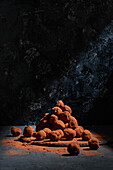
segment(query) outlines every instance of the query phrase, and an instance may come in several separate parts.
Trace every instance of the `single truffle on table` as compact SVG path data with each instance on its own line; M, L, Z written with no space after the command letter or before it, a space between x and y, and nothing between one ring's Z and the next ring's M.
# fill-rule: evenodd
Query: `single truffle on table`
M42 140L46 138L46 132L43 130L41 130L37 132L36 135L36 139L38 140Z
M65 123L69 122L70 120L70 113L67 111L62 112L59 116L59 119L63 121Z
M87 141L91 139L92 137L92 135L90 131L86 129L86 130L83 131L82 136L82 140Z
M23 133L23 134L25 137L29 137L33 136L34 128L31 126L29 125L25 127Z
M56 120L58 121L55 121L53 125L54 129L59 129L63 130L65 127L65 125L63 121L60 120Z
M74 129L78 127L78 123L76 119L72 116L70 117L69 126L70 128Z
M62 100L60 100L56 102L56 106L60 107L61 108L65 107L64 106L64 104Z
M64 137L69 140L73 140L71 139L75 138L76 134L76 131L70 128L65 128L64 131Z
M62 113L62 109L56 106L52 108L51 113L57 115L58 116Z
M57 130L60 134L62 138L64 136L64 132L60 129Z
M22 132L21 129L13 126L11 129L11 134L12 132L13 136L19 136L21 133Z
M71 115L72 111L72 110L69 106L65 105L64 106L62 109L64 111L68 111Z
M71 155L78 155L80 152L80 146L78 142L76 141L77 142L73 142L68 145L67 150Z
M58 118L55 114L52 114L49 119L49 122L52 124L59 119Z
M90 149L95 150L97 150L99 147L99 140L96 138L92 137L88 142Z
M43 130L46 134L46 138L48 139L51 132L51 129L47 128L44 128Z
M50 140L55 141L57 141L61 139L61 135L59 131L57 130L55 130L51 132L50 135Z
M78 138L81 137L84 130L85 129L81 126L79 126L75 129L76 133L76 137Z

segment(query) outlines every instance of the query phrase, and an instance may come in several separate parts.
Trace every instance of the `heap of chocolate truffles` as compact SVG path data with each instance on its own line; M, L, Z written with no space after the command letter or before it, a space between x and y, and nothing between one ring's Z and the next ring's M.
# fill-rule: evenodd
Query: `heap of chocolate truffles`
M56 102L56 106L51 109L51 113L45 113L45 115L44 116L36 126L36 139L38 140L42 140L46 138L51 140L49 141L58 141L63 139L64 140L72 140L75 138L82 138L83 141L88 141L88 142L90 149L98 149L99 147L99 143L98 139L96 139L94 140L90 131L86 129L85 128L85 131L83 127L78 125L77 119L70 114L72 114L72 110L69 106L65 105L64 104L62 100L60 100ZM78 143L77 142L73 142L72 145L71 143L67 149L70 154L74 154L76 155L80 153L80 147ZM77 151L74 151L75 150Z
M77 119L70 114L72 114L72 110L69 106L65 105L64 104L62 100L60 100L56 102L56 106L51 109L51 113L45 113L44 117L43 118L42 117L40 121L36 126L36 132L34 132L34 128L33 127L29 125L25 127L23 133L23 137L27 138L31 137L35 137L36 139L36 140L40 141L45 139L49 139L51 141L67 140L71 140L72 141L67 148L68 152L73 155L78 155L80 152L80 146L77 140L72 140L75 138L80 138L84 141L88 141L89 147L91 149L95 150L99 148L99 143L98 139L92 137L92 135L90 131L86 129L85 128L85 131L83 127L78 125ZM11 128L11 133L15 136L16 136L20 135L21 131L21 129L14 127Z

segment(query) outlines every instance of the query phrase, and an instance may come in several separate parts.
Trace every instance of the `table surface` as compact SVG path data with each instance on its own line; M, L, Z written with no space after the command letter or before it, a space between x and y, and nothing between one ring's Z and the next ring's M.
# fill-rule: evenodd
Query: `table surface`
M9 148L10 150L12 146L3 146L0 142L0 170L28 170L26 169L35 170L83 170L93 170L97 169L101 170L113 170L113 144L105 145L99 147L98 151L94 151L92 155L92 151L88 151L84 152L84 148L81 148L80 153L78 156L71 156L68 154L63 155L61 154L57 154L49 152L37 152L28 150L26 154L21 154L7 155L5 154ZM106 140L113 141L113 126L91 126L87 128L92 131L96 134L103 136ZM11 126L1 126L0 129L0 140L7 139L5 138L10 138L11 133L10 132ZM23 130L25 126L17 126ZM94 154L97 153L98 152L98 154Z

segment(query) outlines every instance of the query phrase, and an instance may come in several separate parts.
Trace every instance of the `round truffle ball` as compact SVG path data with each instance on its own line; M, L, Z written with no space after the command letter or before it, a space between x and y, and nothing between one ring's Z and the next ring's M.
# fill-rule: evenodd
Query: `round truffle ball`
M70 128L74 129L78 127L78 123L76 119L72 116L70 117L69 126Z
M80 147L78 143L79 142L73 142L69 144L67 148L67 151L72 155L78 155L80 152Z
M84 130L82 134L82 140L87 141L91 139L92 137L92 135L90 131L88 130Z
M13 136L19 136L21 133L21 129L13 126L11 129L11 134L12 132Z
M90 149L95 150L97 150L99 147L99 140L96 138L92 137L88 142Z
M81 126L79 126L75 129L76 133L76 137L78 138L81 137L84 130L85 129Z
M50 134L50 140L55 141L56 141L60 140L61 136L61 134L57 131L59 130L54 130L56 131L52 131Z
M57 115L57 116L61 114L62 113L62 109L56 106L52 108L51 113Z
M59 119L58 118L55 114L52 114L49 119L49 122L52 124Z
M59 120L55 121L53 125L54 129L62 129L62 131L65 127L65 125L63 121Z
M37 140L42 140L46 138L46 134L44 130L41 130L37 132L36 136L35 136Z
M57 130L60 134L62 138L64 136L64 132L60 129Z
M64 104L62 100L60 100L56 102L56 106L60 107L61 108L65 107L64 106Z
M29 137L33 136L34 128L31 126L29 125L25 127L23 133L23 134L25 137Z
M64 111L68 111L71 115L72 111L71 108L69 106L65 105L64 106L62 109Z
M66 123L70 121L70 113L66 111L65 111L61 113L59 117L61 121L62 120L65 124Z
M49 120L43 119L45 120L40 121L40 126L41 124L42 129L46 127L50 127L50 125Z
M46 138L49 138L49 136L51 132L52 131L48 128L44 128L43 130L46 134Z
M76 135L76 131L70 128L65 128L64 131L64 137L69 140L72 140Z

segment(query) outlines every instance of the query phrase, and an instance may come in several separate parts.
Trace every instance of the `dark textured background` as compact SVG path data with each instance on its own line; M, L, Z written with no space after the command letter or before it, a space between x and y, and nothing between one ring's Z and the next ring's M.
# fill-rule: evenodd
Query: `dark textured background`
M57 100L61 99L72 108L73 114L81 124L111 124L112 122L111 115L112 117L113 103L113 89L112 91L113 83L113 49L112 51L113 43L113 0L91 0L87 1L83 0L47 0L1 0L0 3L0 124L22 124L27 122L31 123L35 123L42 117L44 113L49 111L54 105Z

